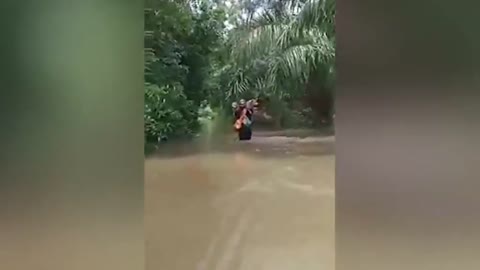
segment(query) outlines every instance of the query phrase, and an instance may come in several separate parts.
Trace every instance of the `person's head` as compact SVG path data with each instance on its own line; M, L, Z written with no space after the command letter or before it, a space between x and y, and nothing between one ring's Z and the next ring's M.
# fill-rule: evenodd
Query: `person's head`
M258 103L256 99L252 99L246 102L246 107L249 109L253 109L257 107L258 107Z
M232 102L232 108L235 109L239 106L238 105L237 102Z
M246 106L246 102L245 99L240 99L239 103L239 107L244 108Z

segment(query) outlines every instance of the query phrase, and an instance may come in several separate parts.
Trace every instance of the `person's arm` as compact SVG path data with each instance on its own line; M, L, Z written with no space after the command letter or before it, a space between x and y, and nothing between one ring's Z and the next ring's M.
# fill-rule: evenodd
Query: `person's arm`
M247 109L247 111L246 116L251 120L252 120L253 114L253 110L251 109Z
M235 119L239 119L241 116L241 110L237 109L237 111L236 109L234 113Z

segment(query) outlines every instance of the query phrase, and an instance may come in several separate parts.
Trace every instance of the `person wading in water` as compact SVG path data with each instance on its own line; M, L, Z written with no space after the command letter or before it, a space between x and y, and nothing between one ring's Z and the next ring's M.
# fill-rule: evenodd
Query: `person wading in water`
M238 134L239 141L240 140L250 140L252 136L251 124L252 122L253 108L249 108L252 106L247 106L247 104L244 99L241 99L235 111L235 122L234 127Z

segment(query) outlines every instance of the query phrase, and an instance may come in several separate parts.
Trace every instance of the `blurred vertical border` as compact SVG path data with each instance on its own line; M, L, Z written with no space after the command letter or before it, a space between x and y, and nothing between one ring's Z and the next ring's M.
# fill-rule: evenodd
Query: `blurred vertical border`
M477 254L480 247L480 206L479 157L478 94L479 86L479 48L478 22L480 18L476 13L480 4L470 1L359 1L337 0L337 45L336 154L336 264L337 270L473 269L480 269L480 260Z
M143 204L143 0L102 1L3 1L1 11L2 38L1 45L1 118L0 221L0 264L2 269L43 269L47 270L100 269L144 269Z

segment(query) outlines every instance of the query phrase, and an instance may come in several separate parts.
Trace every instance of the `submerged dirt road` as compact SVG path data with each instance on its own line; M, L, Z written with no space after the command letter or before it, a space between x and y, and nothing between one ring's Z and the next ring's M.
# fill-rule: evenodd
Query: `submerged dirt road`
M249 143L220 142L197 148L190 145L172 146L156 156L147 159L145 165L145 195L146 253L147 270L334 270L334 137L313 137L299 138L257 133Z

